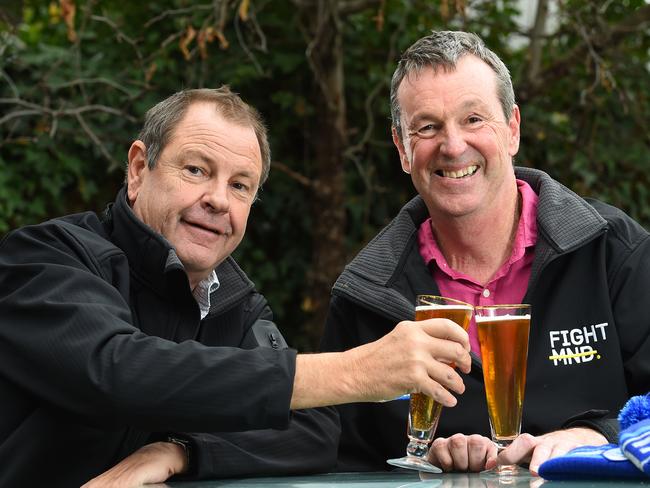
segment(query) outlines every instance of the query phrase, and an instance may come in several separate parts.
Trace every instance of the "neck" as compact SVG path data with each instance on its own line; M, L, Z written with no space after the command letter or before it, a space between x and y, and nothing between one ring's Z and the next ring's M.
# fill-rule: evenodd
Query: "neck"
M203 279L207 278L208 275L204 275L192 273L188 273L188 279L190 288L193 292L196 287Z
M465 216L458 218L437 218L432 215L432 229L438 245L449 266L456 271L466 274L483 285L487 284L497 271L506 261L511 254L521 211L521 198L515 185L514 192L510 192L507 197L498 204L491 205L490 209L478 215Z

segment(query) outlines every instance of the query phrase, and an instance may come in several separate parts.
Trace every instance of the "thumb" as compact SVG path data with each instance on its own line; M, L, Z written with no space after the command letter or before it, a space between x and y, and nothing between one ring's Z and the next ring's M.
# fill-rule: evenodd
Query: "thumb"
M497 465L497 456L489 456L486 461L485 465L485 469L488 470L495 468Z

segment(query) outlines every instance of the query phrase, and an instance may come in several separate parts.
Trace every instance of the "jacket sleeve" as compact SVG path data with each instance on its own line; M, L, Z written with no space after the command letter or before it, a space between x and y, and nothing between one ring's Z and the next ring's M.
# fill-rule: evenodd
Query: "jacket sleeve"
M647 393L650 386L650 316L645 309L648 303L650 286L650 238L647 232L629 218L616 220L608 235L608 253L611 262L608 267L612 310L619 340L624 367L624 374L629 396ZM612 443L618 443L619 426L616 412L597 410L589 410L567 420L563 427L585 426L598 431Z
M332 407L294 411L287 430L265 429L234 433L212 433L182 434L191 444L190 473L182 479L200 479L245 476L262 476L306 474L333 471L336 465L337 448L340 432L336 410Z
M647 393L650 388L650 315L647 309L650 298L650 237L645 231L638 235L638 240L625 252L618 251L619 255L626 256L620 267L613 270L613 280L611 290L611 296L614 316L619 337L622 357L624 362L625 376L628 389L630 396Z
M619 427L617 418L609 418L612 414L607 410L599 410L595 409L586 411L578 414L568 419L562 426L563 429L575 427L588 427L600 433L606 438L609 443L618 444L618 439Z
M264 348L245 350L229 347L209 347L191 340L178 343L145 334L133 326L129 305L118 290L119 286L103 275L96 256L79 244L80 236L74 235L61 226L40 225L14 232L0 243L0 369L5 379L21 387L40 402L90 423L104 426L127 425L146 431L178 430L183 431L236 431L265 428L287 428L290 416L289 408L295 369L295 351ZM117 255L101 259L121 259Z
M337 412L334 407L319 408L293 411L288 428L283 430L273 429L253 430L234 433L174 433L175 437L180 437L190 443L190 464L188 473L179 478L188 479L222 478L241 476L304 474L331 471L335 468L340 429ZM249 316L244 322L253 322L245 327L240 347L247 349L288 349L287 343L272 319L273 313L262 295L256 294L246 308L250 310Z
M339 416L341 432L338 456L338 471L381 471L386 469L384 446L377 439L376 430L382 426L376 424L375 408L373 404L363 403L353 403L335 406ZM323 337L321 343L321 351L326 352L338 352L359 346L357 311L353 305L345 299L334 295L331 299Z

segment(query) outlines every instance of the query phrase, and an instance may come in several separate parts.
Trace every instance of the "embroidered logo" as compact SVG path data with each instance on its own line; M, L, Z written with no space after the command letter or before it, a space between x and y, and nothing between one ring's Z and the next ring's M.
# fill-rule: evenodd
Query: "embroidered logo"
M608 323L603 323L564 330L555 330L549 331L549 337L551 350L551 354L548 358L553 362L554 366L577 364L589 362L595 359L602 359L597 349L598 343L607 339L607 331Z

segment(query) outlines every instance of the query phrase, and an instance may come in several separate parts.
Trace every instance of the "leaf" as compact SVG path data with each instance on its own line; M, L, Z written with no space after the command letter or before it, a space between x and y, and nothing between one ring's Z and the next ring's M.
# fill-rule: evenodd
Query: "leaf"
M75 6L74 0L60 0L61 14L66 24L67 28L67 37L70 42L75 43L77 40L77 36L74 25L76 9L76 4Z
M150 83L157 69L157 65L155 61L151 62L145 73L145 81L148 85Z
M188 46L196 36L196 31L192 25L188 25L186 31L181 37L179 43L179 47L186 61L189 61L191 58L191 54L188 48Z
M241 20L245 22L248 20L248 12L250 4L250 0L242 0L240 4L238 13Z
M215 29L214 33L216 37L219 41L220 49L225 50L229 48L229 43L227 39L221 30Z

